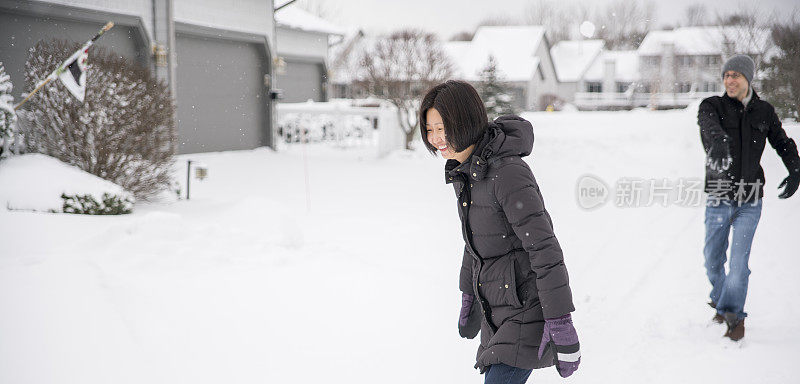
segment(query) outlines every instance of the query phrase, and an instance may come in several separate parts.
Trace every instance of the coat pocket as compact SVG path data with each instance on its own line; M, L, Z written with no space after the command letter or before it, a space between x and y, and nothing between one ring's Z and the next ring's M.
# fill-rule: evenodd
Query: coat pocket
M763 149L766 143L766 139L768 134L769 128L769 124L765 121L755 121L750 124L752 129L751 130L751 139L752 137L751 147L755 148L759 148Z
M510 306L516 308L521 308L522 304L517 293L517 288L514 264L512 257L505 257L496 258L491 264L487 263L479 276L478 288L481 295L488 302L491 307Z

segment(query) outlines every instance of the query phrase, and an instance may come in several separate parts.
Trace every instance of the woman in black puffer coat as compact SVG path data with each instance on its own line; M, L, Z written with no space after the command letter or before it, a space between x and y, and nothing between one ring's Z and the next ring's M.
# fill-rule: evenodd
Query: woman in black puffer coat
M560 246L553 232L553 225L532 172L522 157L530 155L533 144L533 130L529 122L517 116L507 115L488 123L484 105L474 88L465 82L451 80L431 88L423 99L420 108L421 136L428 149L446 158L445 181L454 186L465 244L460 277L463 304L458 324L461 337L474 338L480 329L481 337L475 367L485 374L485 382L524 383L533 369L555 365L562 377L570 376L580 364L579 342L569 314L574 310L568 276Z

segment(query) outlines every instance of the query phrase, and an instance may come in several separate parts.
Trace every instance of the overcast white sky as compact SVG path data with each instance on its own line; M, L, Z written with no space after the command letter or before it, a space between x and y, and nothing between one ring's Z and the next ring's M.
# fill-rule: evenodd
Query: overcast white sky
M437 34L445 40L459 31L472 31L481 20L491 16L516 17L525 13L531 0L301 0L319 3L331 13L330 20L344 27L360 26L366 31L372 33L381 33L405 27L417 27ZM785 14L792 11L800 2L796 0L752 0L745 2L737 0L654 0L656 25L661 26L667 24L673 25L683 19L686 7L690 5L700 3L704 4L711 15L724 10L735 10L739 4L759 5L763 11L769 12L777 10ZM613 0L559 0L559 2L576 4L590 7L597 3L608 3ZM284 4L286 0L275 0L276 5Z

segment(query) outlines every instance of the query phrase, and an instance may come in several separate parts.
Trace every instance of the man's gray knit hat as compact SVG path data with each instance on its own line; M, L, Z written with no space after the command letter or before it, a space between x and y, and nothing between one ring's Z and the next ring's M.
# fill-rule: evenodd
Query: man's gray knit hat
M722 75L724 80L724 74L728 71L732 70L741 73L746 79L748 83L752 83L753 78L755 69L755 64L752 58L747 55L740 54L732 57L726 61L722 69Z

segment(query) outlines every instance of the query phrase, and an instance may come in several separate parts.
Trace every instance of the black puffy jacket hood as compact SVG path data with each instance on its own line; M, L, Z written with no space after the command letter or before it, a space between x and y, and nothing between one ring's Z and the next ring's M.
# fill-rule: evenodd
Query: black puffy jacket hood
M533 125L528 121L516 115L503 115L489 123L482 139L476 146L470 157L463 164L451 159L446 162L446 181L452 181L451 177L461 172L472 176L476 180L481 180L486 177L486 171L489 164L499 159L510 156L516 156L523 157L531 154L534 141Z

